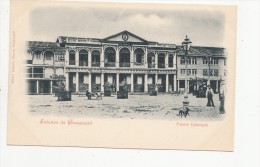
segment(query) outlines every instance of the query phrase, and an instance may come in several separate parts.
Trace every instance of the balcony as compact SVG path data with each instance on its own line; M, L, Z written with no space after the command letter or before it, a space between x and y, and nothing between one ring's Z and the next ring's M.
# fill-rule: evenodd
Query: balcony
M69 61L69 65L76 65L76 62L71 60Z
M130 63L120 63L119 66L122 67L130 67Z
M79 61L79 66L88 66L88 62L84 61Z
M163 63L158 63L158 68L165 68L165 64Z
M148 63L148 68L155 68L155 64L153 63Z
M115 64L117 63L113 62L107 62L106 64L105 62L105 67L115 67L116 65Z
M91 65L93 67L100 67L100 63L98 62L92 62Z

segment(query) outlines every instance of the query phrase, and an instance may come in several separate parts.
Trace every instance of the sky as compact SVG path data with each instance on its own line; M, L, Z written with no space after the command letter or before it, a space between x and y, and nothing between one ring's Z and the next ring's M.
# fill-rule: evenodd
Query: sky
M150 8L146 6L139 5L135 8L127 5L115 7L117 6L110 7L90 6L75 7L73 6L54 6L50 7L38 7L33 9L30 13L29 19L31 36L30 40L39 41L46 41L55 42L58 36L66 36L92 38L104 38L113 35L122 31L127 30L136 35L144 39L161 43L168 43L180 45L187 34L188 36L195 46L212 46L221 47L223 42L225 29L225 15L218 11L212 10L182 9L166 7L168 8Z

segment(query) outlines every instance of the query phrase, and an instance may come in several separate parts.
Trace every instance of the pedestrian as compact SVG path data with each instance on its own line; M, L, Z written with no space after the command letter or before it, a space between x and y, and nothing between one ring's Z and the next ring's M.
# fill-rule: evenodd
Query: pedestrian
M91 94L87 88L86 95L88 98L89 101L91 98Z
M219 109L220 114L224 114L225 112L225 104L224 106L225 102L225 87L224 83L222 84L221 85L219 95L220 104Z
M214 92L210 85L209 84L206 92L206 96L208 100L207 105L209 108L210 106L215 107L214 105L213 98L213 94Z

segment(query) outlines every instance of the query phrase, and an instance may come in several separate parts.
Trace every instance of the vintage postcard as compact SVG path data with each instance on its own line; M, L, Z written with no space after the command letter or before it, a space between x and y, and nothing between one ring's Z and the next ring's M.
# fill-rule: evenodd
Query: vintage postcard
M235 80L236 48L236 6L220 5L193 5L137 3L111 3L77 2L13 0L11 4L10 59L8 129L8 145L29 145L62 146L120 148L204 150L234 151Z

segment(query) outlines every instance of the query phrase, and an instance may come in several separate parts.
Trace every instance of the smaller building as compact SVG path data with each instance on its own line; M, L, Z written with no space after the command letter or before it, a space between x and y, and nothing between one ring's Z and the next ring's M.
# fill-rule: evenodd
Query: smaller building
M185 82L186 64L187 62L187 88L189 93L194 93L200 89L206 89L207 85L211 85L211 86L215 93L218 93L220 88L221 82L225 80L227 72L226 63L227 59L226 54L227 54L225 48L213 47L208 47L192 46L188 52L187 58L185 63L185 53L181 47L177 55L177 74L178 90L184 91L185 87Z

